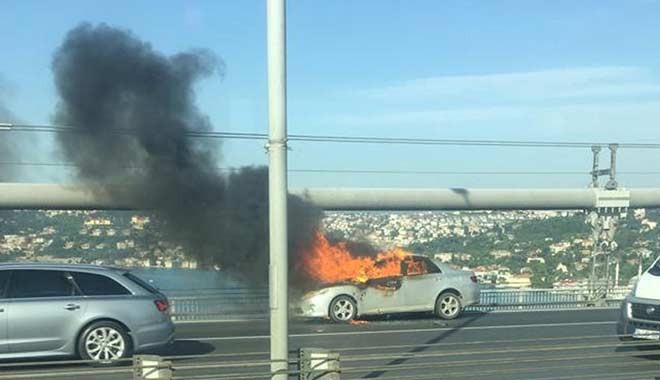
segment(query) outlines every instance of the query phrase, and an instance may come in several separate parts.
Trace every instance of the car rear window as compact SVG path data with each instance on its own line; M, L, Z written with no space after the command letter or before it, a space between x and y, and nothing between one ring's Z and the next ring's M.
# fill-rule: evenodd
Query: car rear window
M76 283L80 289L83 295L91 296L127 295L132 293L116 281L106 276L96 274L80 272L70 272Z
M12 274L8 293L10 298L36 298L59 297L73 296L77 294L74 284L67 277L66 272L50 270L14 270Z
M123 275L135 283L149 292L155 294L160 292L154 287L144 280L137 276L129 272L125 273Z

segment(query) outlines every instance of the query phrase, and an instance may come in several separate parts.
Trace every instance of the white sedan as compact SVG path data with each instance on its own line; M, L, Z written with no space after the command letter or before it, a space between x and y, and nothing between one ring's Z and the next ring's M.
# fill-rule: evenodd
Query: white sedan
M358 317L366 315L388 314L406 312L422 312L431 311L444 320L457 318L465 307L479 302L480 292L476 277L473 272L453 269L447 265L430 259L425 256L413 255L402 262L401 276L372 279L363 284L346 283L329 286L308 293L303 296L296 309L298 316L315 318L326 317L336 322L349 322Z

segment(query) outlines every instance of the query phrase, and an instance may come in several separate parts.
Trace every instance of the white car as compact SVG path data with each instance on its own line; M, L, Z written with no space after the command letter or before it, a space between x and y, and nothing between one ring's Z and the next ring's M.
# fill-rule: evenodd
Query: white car
M473 272L453 269L447 265L423 256L413 255L402 262L401 276L372 279L363 284L350 283L333 285L305 294L297 307L297 314L302 317L329 318L336 322L349 322L360 316L367 315L432 311L442 319L456 319L465 307L479 302L480 292L476 277Z
M617 326L617 332L622 340L631 338L642 339L660 340L660 257L654 263L647 271L642 274L632 292L627 296L622 304L619 322Z

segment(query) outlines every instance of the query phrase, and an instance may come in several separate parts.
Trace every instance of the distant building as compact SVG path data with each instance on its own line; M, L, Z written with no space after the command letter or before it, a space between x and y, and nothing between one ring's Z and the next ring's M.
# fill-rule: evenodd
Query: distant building
M583 283L575 279L566 279L554 283L552 288L559 288L557 289L568 288L575 288L580 286L584 284Z
M507 258L512 256L512 252L505 250L494 250L489 253L489 255L497 259L506 258Z
M531 283L531 274L520 274L518 275L513 275L509 276L505 279L505 283L506 287L515 288L530 288L532 284Z
M538 263L545 264L545 259L541 257L531 257L527 259L527 264L535 262Z
M438 253L434 255L434 259L441 261L446 263L451 262L454 255L453 253Z
M562 241L549 245L549 250L554 254L567 251L571 246L571 243L566 241Z
M140 216L136 215L131 217L131 224L132 228L139 230L143 230L145 226L146 225L150 223L150 218L145 216Z
M84 225L87 226L108 226L112 225L112 221L110 219L106 218L91 218L93 219L89 219L85 220Z
M643 219L641 223L642 225L642 229L646 231L657 229L656 228L658 224L658 223L647 219Z
M195 260L185 260L181 262L181 268L188 269L197 269L198 264L197 263Z

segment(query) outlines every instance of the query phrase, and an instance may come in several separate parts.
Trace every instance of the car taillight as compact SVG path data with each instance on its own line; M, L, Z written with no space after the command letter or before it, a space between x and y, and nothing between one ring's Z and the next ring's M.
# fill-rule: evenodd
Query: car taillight
M155 300L154 303L157 309L161 312L167 312L169 309L169 305L168 301L164 300Z
M473 283L477 283L478 281L477 277L475 276L477 275L472 275L470 278L470 279Z

